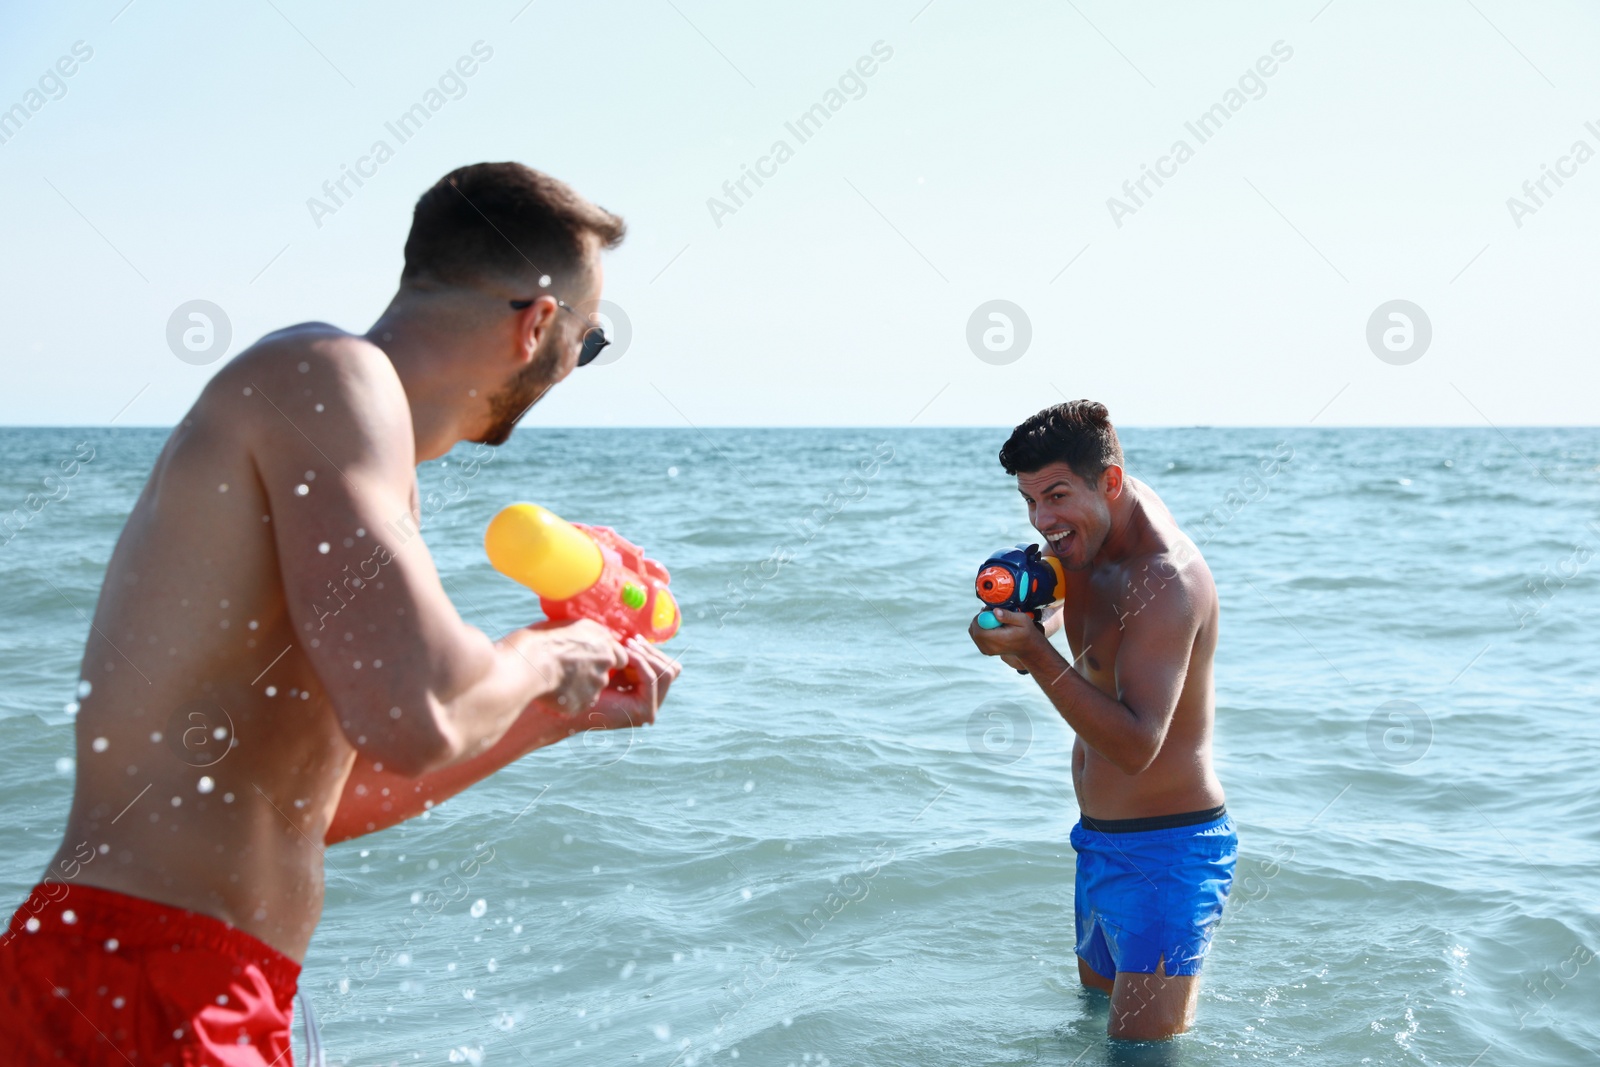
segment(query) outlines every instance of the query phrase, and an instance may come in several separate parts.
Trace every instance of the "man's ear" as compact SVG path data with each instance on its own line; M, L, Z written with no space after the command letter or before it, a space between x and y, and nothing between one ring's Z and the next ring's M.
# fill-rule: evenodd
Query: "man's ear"
M553 328L554 320L558 310L555 297L547 294L539 297L527 308L520 310L515 321L517 348L522 363L530 362L546 332Z
M1120 496L1125 483L1123 468L1119 465L1111 464L1101 473L1101 485L1102 491L1108 500L1113 500Z

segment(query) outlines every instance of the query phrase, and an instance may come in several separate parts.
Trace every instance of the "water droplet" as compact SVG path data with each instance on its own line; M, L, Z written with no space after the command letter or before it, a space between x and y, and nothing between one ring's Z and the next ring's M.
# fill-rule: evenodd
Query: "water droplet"
M309 370L309 363L303 361L298 364L298 371L306 374Z
M85 698L92 692L92 685L86 678L79 681L77 688L77 694L80 699Z
M320 542L318 545L318 552L322 554L328 554L330 550L330 544L327 542Z
M225 493L228 491L229 487L227 483L220 483L218 489L219 493Z
M67 757L62 757L55 760L55 769L58 774L65 775L71 774L75 767L75 761Z
M542 274L539 279L539 285L542 287L548 287L551 283L551 276L547 274Z
M303 483L296 486L294 490L295 495L305 497L309 492L309 487Z
M480 898L471 905L468 913L474 918L481 918L486 914L487 908L487 903L485 899Z
M267 697L274 697L278 691L275 686L269 686L264 690Z
M322 403L318 403L314 406L314 410L319 413L323 412L326 409Z
M202 794L209 794L215 789L215 781L209 776L202 776L197 783L197 790Z
M69 716L75 716L79 711L81 706L78 701L70 701L64 705L64 711Z
M744 783L743 788L744 792L748 793L752 792L755 787L755 784L753 780L748 780Z
M109 746L109 741L104 737L99 737L94 739L91 745L92 750L98 753L106 751Z
M675 466L670 466L667 470L667 475L670 477L677 477L679 473L679 468Z

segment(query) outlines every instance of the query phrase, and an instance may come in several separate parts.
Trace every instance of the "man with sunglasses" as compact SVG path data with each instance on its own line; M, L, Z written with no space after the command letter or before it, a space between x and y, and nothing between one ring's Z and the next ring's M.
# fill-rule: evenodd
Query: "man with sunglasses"
M584 323L581 348L576 364L580 367L588 365L598 357L603 349L611 343L601 326L595 324L562 300L557 299L556 304L562 310L574 316ZM536 299L509 300L509 306L515 310L524 310L536 304Z
M416 466L466 441L500 445L533 402L605 347L605 335L574 310L599 300L602 251L623 239L623 222L554 179L513 162L460 167L427 191L417 203L398 293L365 336L312 322L269 334L217 373L168 440L111 556L82 664L75 792L61 849L0 940L0 1044L16 1062L288 1064L288 1018L300 968L322 909L324 847L410 818L531 751L582 730L649 724L679 668L646 642L621 645L594 622L540 623L492 640L457 614L421 538Z

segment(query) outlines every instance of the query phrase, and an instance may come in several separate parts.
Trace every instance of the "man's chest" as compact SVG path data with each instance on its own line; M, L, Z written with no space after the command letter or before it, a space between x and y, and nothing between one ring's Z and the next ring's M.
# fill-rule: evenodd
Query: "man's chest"
M1062 629L1071 649L1076 670L1104 692L1115 695L1115 664L1123 635L1122 614L1110 576L1104 579L1083 579L1069 584L1063 607Z

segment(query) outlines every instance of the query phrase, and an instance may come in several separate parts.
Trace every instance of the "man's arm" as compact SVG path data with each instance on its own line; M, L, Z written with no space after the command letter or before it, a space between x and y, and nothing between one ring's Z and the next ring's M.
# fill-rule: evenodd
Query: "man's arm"
M597 626L580 622L541 633L523 629L495 642L462 621L445 593L411 509L415 457L409 403L384 353L358 338L330 333L283 341L239 369L250 374L252 456L269 503L286 606L297 641L319 677L353 748L396 774L415 776L474 756L497 741L534 698L573 686L583 705L604 685L607 670L626 664L624 651Z
M1077 673L1025 613L996 611L1004 626L987 631L973 623L968 629L984 654L1013 656L1034 678L1065 720L1084 743L1130 776L1144 771L1160 752L1172 720L1186 675L1200 614L1185 581L1170 581L1157 599L1127 620L1116 661L1117 697L1113 699Z
M1045 608L1041 621L1046 637L1053 637L1061 631L1063 623L1064 603L1059 601Z
M330 845L389 827L408 820L537 749L554 744L586 727L585 716L571 716L544 700L534 700L495 744L476 756L414 778L385 769L381 762L359 754L325 835L325 843Z
M580 731L636 727L651 723L671 684L680 673L680 665L643 640L630 644L631 660L620 686L604 689L594 707L582 714L570 714L546 698L533 701L494 745L477 756L416 778L395 774L365 755L357 758L324 839L328 845L387 828L415 816L535 750L556 743Z

